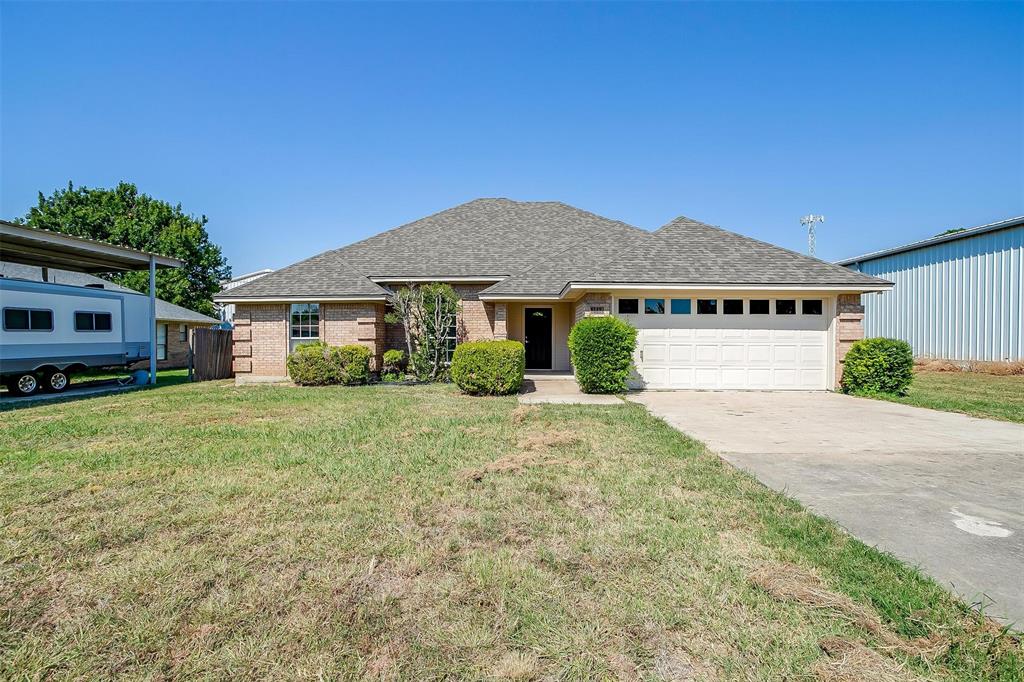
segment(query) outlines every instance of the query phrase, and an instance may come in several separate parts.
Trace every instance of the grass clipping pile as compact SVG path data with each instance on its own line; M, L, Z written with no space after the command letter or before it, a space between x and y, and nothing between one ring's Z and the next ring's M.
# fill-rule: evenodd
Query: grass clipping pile
M877 648L887 653L898 653L931 661L945 654L949 647L949 641L939 635L911 640L904 639L886 627L872 610L855 602L848 597L829 590L817 576L793 564L773 564L763 566L749 576L750 582L778 600L797 603L816 609L826 609L869 633L878 640ZM826 637L819 642L819 646L826 655L815 664L813 671L818 679L834 682L870 679L886 682L920 679L897 661L884 657L861 641L853 641L839 637Z

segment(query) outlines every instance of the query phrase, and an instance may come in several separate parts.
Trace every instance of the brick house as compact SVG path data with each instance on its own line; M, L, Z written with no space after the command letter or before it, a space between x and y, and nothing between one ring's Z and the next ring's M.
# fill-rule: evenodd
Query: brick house
M388 294L400 287L435 281L449 282L462 297L455 340L516 339L526 343L528 371L572 371L566 339L574 322L588 315L617 315L637 327L636 384L650 388L719 388L821 390L837 386L844 356L851 343L863 336L861 295L891 288L890 283L684 217L651 232L556 202L518 202L505 199L478 199L286 267L214 297L219 304L234 304L234 369L239 382L286 379L286 356L297 343L319 339L333 345L356 343L372 349L376 368L385 349L405 347L402 329L385 322Z

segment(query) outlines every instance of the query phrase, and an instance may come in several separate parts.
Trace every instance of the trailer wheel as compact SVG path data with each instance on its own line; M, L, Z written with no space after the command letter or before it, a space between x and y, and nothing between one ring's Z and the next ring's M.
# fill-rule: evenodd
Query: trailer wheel
M31 373L26 373L13 376L8 383L9 390L15 395L20 396L27 396L36 393L40 387L39 381L35 375Z
M67 389L70 383L70 379L66 372L59 370L46 373L45 380L45 386L47 390L56 393L60 393Z

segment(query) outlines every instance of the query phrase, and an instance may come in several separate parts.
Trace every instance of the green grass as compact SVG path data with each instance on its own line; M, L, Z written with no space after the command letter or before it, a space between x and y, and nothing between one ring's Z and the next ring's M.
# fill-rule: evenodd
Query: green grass
M926 408L962 413L978 417L1024 423L1024 375L1008 376L999 376L973 372L943 372L926 371L916 372L907 396L898 397L878 396L883 399Z
M1021 679L1022 646L927 579L738 472L636 405L518 407L514 398L470 398L447 386L306 389L207 382L10 411L0 421L0 678L132 678L423 679L807 679L841 673L869 679ZM751 575L792 575L791 564L819 597L804 600L758 587ZM943 645L935 656L923 656L890 645L925 637ZM856 655L827 657L819 644L833 636L848 642ZM854 613L857 608L879 619L881 630Z

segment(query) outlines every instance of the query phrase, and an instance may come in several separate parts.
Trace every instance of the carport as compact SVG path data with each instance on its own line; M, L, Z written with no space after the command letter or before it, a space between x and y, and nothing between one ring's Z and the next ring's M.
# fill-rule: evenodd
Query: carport
M149 383L156 384L156 314L155 277L157 268L177 268L182 266L182 262L176 258L36 228L0 221L0 261L29 265L43 268L43 280L48 280L47 270L51 268L95 274L126 272L149 269L149 334L150 338Z

